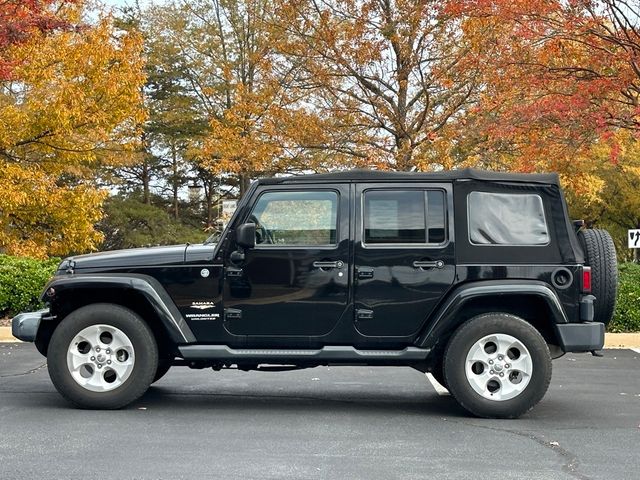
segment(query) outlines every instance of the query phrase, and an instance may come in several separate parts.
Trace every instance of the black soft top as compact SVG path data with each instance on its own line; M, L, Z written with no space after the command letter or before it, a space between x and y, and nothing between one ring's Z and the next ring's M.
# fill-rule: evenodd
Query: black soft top
M456 259L458 263L500 265L505 264L524 264L539 263L556 264L565 263L569 264L584 263L584 256L570 220L566 203L562 193L558 175L554 173L535 174L496 172L468 168L464 169L435 172L400 172L367 170L359 169L330 173L259 179L257 185L268 185L369 182L374 183L394 182L398 183L419 182L452 182L454 190L454 209L456 213L454 219L456 234ZM501 245L486 245L478 246L471 244L468 236L467 205L467 196L474 190L499 193L534 192L544 199L545 216L548 220L552 242L545 246L521 246L517 248L506 247Z
M408 181L429 182L468 181L478 181L554 185L559 186L558 174L552 173L537 174L496 172L467 168L458 170L451 170L436 172L404 172L382 171L359 169L330 173L304 175L273 178L262 178L258 182L264 185L307 183L352 182L404 182Z

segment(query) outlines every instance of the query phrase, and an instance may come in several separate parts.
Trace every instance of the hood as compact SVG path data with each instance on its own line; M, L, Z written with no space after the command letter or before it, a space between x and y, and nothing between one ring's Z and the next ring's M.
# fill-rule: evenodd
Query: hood
M57 269L65 271L70 268L76 271L86 269L104 269L124 267L145 267L184 264L187 256L187 251L192 247L187 245L176 245L172 246L166 246L128 249L102 252L75 256L65 259ZM208 246L210 251L213 252L213 246Z

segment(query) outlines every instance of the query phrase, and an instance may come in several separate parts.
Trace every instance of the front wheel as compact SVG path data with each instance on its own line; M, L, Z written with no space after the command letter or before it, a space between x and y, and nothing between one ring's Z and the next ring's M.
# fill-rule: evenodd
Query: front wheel
M445 351L444 374L450 392L463 407L476 416L492 418L517 418L531 409L543 398L549 386L552 370L550 352L544 339L534 327L520 318L513 315L502 313L491 313L478 316L470 320L457 329L450 340Z
M48 369L52 382L61 395L78 407L94 409L115 409L123 407L142 396L154 379L158 365L158 351L154 336L144 321L134 312L121 306L112 304L93 304L81 308L69 314L54 331L48 350Z

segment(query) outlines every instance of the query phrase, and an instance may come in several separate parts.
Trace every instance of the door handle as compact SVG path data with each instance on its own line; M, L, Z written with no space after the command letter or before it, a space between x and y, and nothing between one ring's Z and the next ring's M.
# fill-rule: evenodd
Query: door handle
M337 268L341 268L344 266L344 262L340 261L316 261L312 264L314 268L327 269Z
M374 313L372 310L364 309L357 309L356 312L356 320L372 320L374 317Z
M360 279L372 279L374 276L374 269L369 267L359 267L357 270L357 278Z
M242 318L242 311L238 309L237 309L228 308L224 309L224 321L237 320L241 320Z
M441 260L437 260L435 261L414 261L412 265L413 265L414 268L427 269L433 268L442 269L444 266L444 262Z
M229 277L241 277L243 276L243 272L242 268L232 267L227 267L226 272L226 276Z

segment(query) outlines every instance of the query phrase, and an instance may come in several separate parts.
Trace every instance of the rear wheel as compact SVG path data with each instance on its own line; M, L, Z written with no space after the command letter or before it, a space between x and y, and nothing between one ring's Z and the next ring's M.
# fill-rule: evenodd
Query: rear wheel
M503 313L490 313L473 318L461 326L453 335L446 348L444 364L444 374L449 391L464 408L476 416L495 418L516 418L527 412L541 400L547 391L551 376L551 357L545 340L533 326L516 316Z
M120 408L134 401L144 394L156 375L158 364L158 351L154 337L149 328L137 314L121 306L112 304L96 304L83 307L69 314L54 331L48 350L48 369L52 382L61 395L80 408L107 409Z
M611 237L607 231L598 229L583 229L578 232L578 237L584 252L586 265L591 267L592 282L591 291L596 298L594 305L594 321L608 325L613 317L617 296L618 274L617 262L615 246Z

